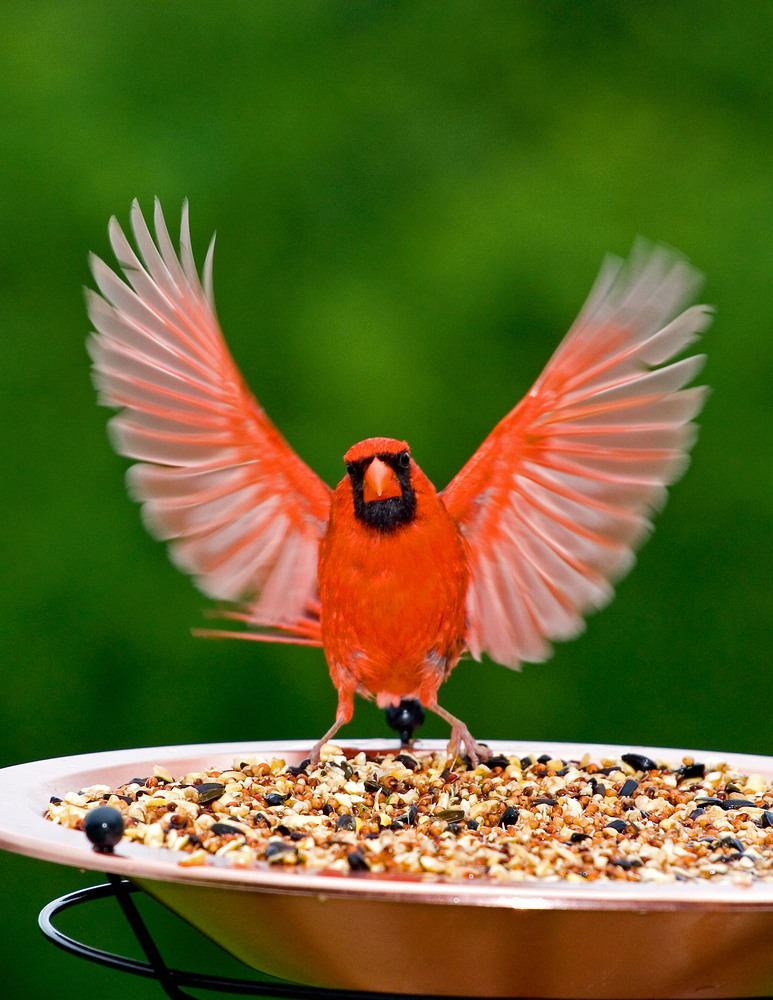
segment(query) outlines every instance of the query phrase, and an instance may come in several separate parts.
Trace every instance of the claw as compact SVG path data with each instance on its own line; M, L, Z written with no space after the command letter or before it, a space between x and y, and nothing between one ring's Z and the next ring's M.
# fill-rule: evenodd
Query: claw
M465 748L474 769L481 760L486 761L490 755L489 749L483 744L477 742L472 736L468 728L462 721L443 709L435 702L431 702L426 706L432 711L451 724L452 728L447 751L449 757L453 762L459 754L461 747Z
M309 753L310 762L311 766L316 766L319 762L322 749L332 738L335 734L347 720L342 718L337 718L335 723L318 742L314 744Z
M482 761L486 761L490 755L489 749L485 744L479 743L473 738L468 728L463 723L459 722L453 726L450 740L448 745L447 752L451 760L455 760L462 746L469 757L473 770Z

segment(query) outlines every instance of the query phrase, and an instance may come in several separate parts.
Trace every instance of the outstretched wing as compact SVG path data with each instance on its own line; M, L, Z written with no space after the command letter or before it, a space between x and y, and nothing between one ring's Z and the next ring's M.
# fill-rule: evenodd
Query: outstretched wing
M705 360L699 355L667 364L709 325L710 310L696 305L677 315L697 289L701 275L667 250L639 244L628 264L608 258L580 315L527 396L500 423L440 496L465 536L470 551L471 579L467 595L468 649L477 660L484 651L496 661L516 668L520 661L543 661L550 653L549 640L569 639L583 630L583 612L605 605L612 597L611 583L632 567L634 549L651 528L650 515L665 502L666 487L684 471L696 428L691 422L704 401L705 388L686 388Z
M95 330L88 343L101 403L122 410L110 422L113 444L121 454L139 461L128 470L129 491L141 505L145 524L155 537L170 541L170 555L177 566L193 575L202 592L220 600L249 602L239 616L256 625L277 628L291 640L318 643L317 551L328 517L330 490L291 449L245 386L223 338L215 313L212 285L213 239L206 258L201 286L192 256L187 204L183 207L179 259L174 250L158 201L155 206L155 243L135 200L130 214L139 258L114 217L108 230L125 282L96 256L91 258L92 271L101 294L87 291L88 311Z

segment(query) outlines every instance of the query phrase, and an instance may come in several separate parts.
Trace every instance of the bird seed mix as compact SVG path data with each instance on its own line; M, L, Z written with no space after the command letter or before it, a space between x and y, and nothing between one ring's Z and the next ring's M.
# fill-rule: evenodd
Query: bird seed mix
M318 765L289 766L282 760L235 759L233 769L211 769L174 778L160 765L150 777L134 777L115 789L100 784L51 800L45 816L57 824L81 830L88 809L108 805L120 811L125 825L123 840L174 851L174 861L182 866L225 864L247 868L278 865L321 872L391 874L521 882L537 879L589 882L604 880L644 882L721 879L748 887L758 880L773 880L773 786L761 774L741 774L722 762L700 763L686 756L677 768L632 752L613 759L494 756L473 769L459 757L451 767L445 754L392 753L346 757L338 747L327 744Z

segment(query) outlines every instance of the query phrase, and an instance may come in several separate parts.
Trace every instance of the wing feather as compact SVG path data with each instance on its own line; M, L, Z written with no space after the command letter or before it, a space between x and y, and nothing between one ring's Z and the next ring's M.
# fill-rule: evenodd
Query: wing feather
M704 387L684 388L697 374L704 360L700 354L673 361L710 323L710 311L704 306L683 307L696 291L701 277L689 264L663 248L651 248L642 242L635 247L627 267L614 258L607 259L579 316L524 400L501 422L440 496L466 536L472 574L467 597L468 649L478 659L485 651L495 660L516 667L524 660L538 661L550 654L549 641L574 637L584 628L583 614L606 604L613 595L612 584L634 563L634 550L651 531L651 516L665 502L666 488L683 473L697 432L693 420L706 397Z
M219 329L212 291L212 240L200 282L191 247L187 202L183 207L179 257L175 250L158 201L154 209L155 240L136 201L130 212L137 253L114 218L108 232L123 279L95 255L90 262L99 293L87 290L88 311L95 330L88 343L101 403L121 410L109 423L115 449L138 462L129 469L127 478L131 496L142 504L143 521L154 536L170 543L170 556L178 566L195 577L198 586L208 595L221 600L246 602L245 608L231 617L280 631L285 639L319 642L317 555L328 517L330 490L295 454L245 387Z

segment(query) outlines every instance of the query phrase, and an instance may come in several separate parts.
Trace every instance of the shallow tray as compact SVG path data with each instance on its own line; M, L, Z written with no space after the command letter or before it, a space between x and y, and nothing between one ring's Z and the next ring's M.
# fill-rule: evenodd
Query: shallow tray
M307 755L311 741L212 744L131 749L37 761L0 770L0 848L82 869L112 872L128 878L251 967L291 981L335 988L479 997L606 998L760 997L773 995L773 881L744 888L725 882L644 884L533 882L515 885L386 878L367 873L336 875L271 868L239 869L218 865L179 867L175 853L122 842L113 856L95 853L82 833L52 824L42 817L50 797L99 783L114 787L161 764L174 776L211 767L230 767L235 757L282 758L295 765ZM729 753L645 747L491 741L492 752L521 755L546 753L566 759L613 757L632 750L677 765L687 753L701 761L724 761L740 771L773 778L773 758ZM346 744L345 752L394 750L394 744L364 740ZM414 751L442 749L441 741L420 741Z

